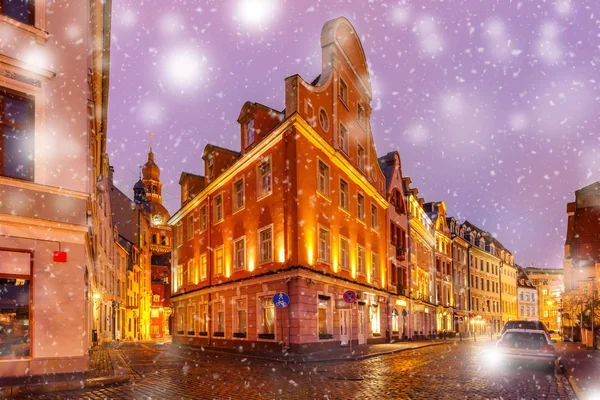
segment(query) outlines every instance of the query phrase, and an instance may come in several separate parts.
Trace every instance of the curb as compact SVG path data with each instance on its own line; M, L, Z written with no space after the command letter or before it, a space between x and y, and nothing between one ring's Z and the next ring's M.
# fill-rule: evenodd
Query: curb
M429 343L417 346L416 347L404 348L383 352L369 354L359 355L351 357L319 359L315 360L298 360L277 358L265 356L221 351L213 348L211 349L204 348L202 351L236 356L244 358L282 363L287 364L301 364L318 363L333 362L358 361L383 356L390 355L402 352L446 344L447 345L461 342L436 342L434 343ZM182 347L188 347L197 350L201 347L184 345L178 345Z
M576 379L572 374L568 366L569 365L564 364L562 358L560 358L559 363L565 376L566 376L578 399L585 399L583 390L580 386Z

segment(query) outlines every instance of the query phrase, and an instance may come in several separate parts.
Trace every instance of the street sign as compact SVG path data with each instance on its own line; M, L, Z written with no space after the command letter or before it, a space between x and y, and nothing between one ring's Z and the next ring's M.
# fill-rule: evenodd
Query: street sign
M356 299L356 294L354 291L348 290L344 292L343 296L343 300L347 303L351 304L352 302L353 304Z
M290 302L290 298L289 298L288 294L287 294L283 292L279 292L274 295L272 300L275 307L280 308L284 308L288 306Z

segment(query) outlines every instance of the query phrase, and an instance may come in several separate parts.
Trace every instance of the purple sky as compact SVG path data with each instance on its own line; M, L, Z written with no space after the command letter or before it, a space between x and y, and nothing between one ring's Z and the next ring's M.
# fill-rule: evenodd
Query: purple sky
M600 5L596 0L448 1L272 1L268 0L216 1L113 0L113 12L108 147L118 186L129 195L148 150L148 133L153 132L156 161L162 170L163 196L168 210L176 212L180 199L178 180L182 170L203 175L202 151L207 142L239 150L238 113L246 100L256 101L280 110L284 107L284 78L297 73L309 82L321 72L320 30L326 21L342 15L351 21L361 37L371 71L373 95L371 124L379 156L396 149L401 153L403 170L427 201L446 201L450 215L468 220L493 234L515 254L516 263L560 269L566 225L566 203L573 200L575 190L600 179L599 67L600 61Z

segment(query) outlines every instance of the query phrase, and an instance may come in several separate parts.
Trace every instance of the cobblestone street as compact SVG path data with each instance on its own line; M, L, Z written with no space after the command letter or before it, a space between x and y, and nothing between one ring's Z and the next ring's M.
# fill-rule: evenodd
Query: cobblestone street
M174 345L140 344L120 344L118 352L129 365L131 378L128 383L104 388L42 394L22 398L51 399L236 399L417 399L475 399L492 398L515 399L574 399L571 387L563 375L525 366L512 368L499 368L487 365L485 346L466 343L444 344L361 361L296 364L296 365L246 358L234 355L198 350L183 350Z

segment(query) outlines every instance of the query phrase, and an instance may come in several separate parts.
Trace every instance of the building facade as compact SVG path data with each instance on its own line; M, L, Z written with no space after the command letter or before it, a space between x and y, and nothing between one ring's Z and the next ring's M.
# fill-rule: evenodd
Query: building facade
M545 326L550 330L561 331L562 325L562 316L563 304L562 295L564 291L564 273L562 269L547 269L528 267L525 271L532 283L537 289L537 293L539 316L540 321L544 322Z
M470 276L469 257L471 245L464 235L464 228L460 222L453 217L447 217L447 224L451 235L452 257L452 280L454 319L454 331L465 336L470 336L472 331L470 322L471 318L470 307Z
M575 201L567 204L567 211L568 219L563 262L565 292L562 297L563 307L563 325L573 326L577 325L591 328L591 322L581 317L590 307L592 298L595 299L597 312L595 315L596 321L600 321L600 300L598 294L598 288L600 288L600 225L598 221L600 217L600 182L596 182L575 192ZM596 291L592 297L592 286L595 286Z
M385 178L379 166L370 126L371 91L366 59L357 33L344 17L327 22L322 31L323 71L311 84L295 75L286 79L285 113L254 103L245 103L239 116L241 145L239 152L208 145L204 151L205 177L185 175L182 183L199 191L182 197L183 205L169 221L174 231L173 268L174 342L224 347L237 346L278 349L282 346L297 351L356 343L381 342L391 338L391 319L397 294L390 291L389 243ZM274 308L273 295L283 291L290 296L289 307L282 309ZM346 290L356 291L358 298L351 308L341 298Z
M537 289L527 275L523 267L516 265L518 273L517 275L518 307L518 319L520 320L539 321L539 312L537 294Z
M446 206L444 202L424 203L424 209L432 221L435 229L435 243L434 252L435 274L435 302L437 306L436 313L436 332L447 332L454 331L454 306L452 281L452 241L450 231L448 227L446 213Z
M89 0L76 7L67 7L66 1L4 2L0 10L0 27L4 38L9 37L0 50L0 203L0 287L4 294L0 307L0 322L9 334L0 352L0 377L23 378L31 382L46 374L59 378L80 379L89 367L88 350L90 342L90 282L93 278L95 240L92 221L97 211L94 205L96 190L94 186L101 172L106 141L106 114L108 87L108 63L110 40L110 1ZM66 28L74 23L82 28L77 41L72 39ZM52 301L47 301L48 293L52 293Z
M518 293L517 281L518 271L514 264L507 262L503 262L501 269L500 281L501 289L502 324L503 325L509 321L518 319L518 303L517 299Z
M423 208L424 200L418 197L418 189L410 187L411 181L407 176L403 182L407 200L409 216L408 221L410 286L413 338L424 338L434 334L436 330L435 278L434 261L435 237L435 229L433 223Z
M388 235L390 242L389 252L390 292L397 293L398 296L391 314L392 340L404 340L412 338L412 323L410 305L410 272L408 262L408 208L403 186L402 170L399 152L391 152L378 159L386 180L386 198L389 204L388 211Z

